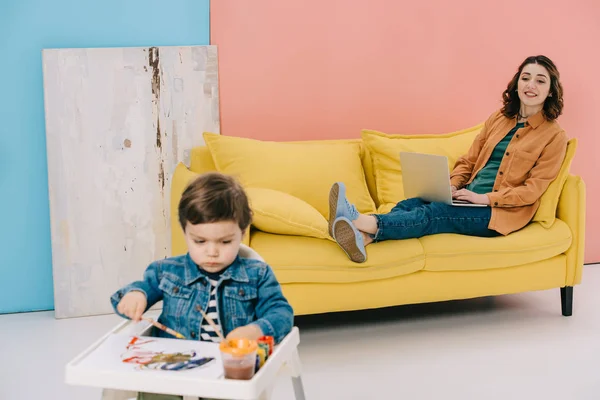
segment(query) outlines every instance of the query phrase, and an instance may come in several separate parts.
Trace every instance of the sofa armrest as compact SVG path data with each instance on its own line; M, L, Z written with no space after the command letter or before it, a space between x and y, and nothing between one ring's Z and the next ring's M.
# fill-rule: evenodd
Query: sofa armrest
M565 253L567 257L567 265L566 286L572 286L581 282L584 259L585 237L586 199L586 189L585 184L580 176L570 175L566 181L560 196L557 211L557 218L565 222L571 230L573 238L571 246Z

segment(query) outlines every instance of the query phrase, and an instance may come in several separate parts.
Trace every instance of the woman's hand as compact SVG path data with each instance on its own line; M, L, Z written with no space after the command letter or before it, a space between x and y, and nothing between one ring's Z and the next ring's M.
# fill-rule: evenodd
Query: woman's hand
M474 204L478 204L489 205L490 203L488 196L484 194L478 194L473 192L466 189L461 189L453 192L452 195L453 199L464 201Z

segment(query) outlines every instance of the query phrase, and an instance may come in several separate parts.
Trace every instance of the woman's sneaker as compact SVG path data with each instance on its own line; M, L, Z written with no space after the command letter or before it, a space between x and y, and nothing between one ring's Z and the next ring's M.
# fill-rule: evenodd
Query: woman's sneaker
M351 221L358 219L359 213L355 206L348 201L346 197L346 189L344 184L340 182L336 182L331 187L329 195L329 218L328 223L329 233L332 238L335 238L333 230L334 221L340 217L344 217Z
M349 219L345 217L339 217L334 221L333 228L333 236L338 244L352 261L357 263L361 263L365 262L367 257L362 235Z

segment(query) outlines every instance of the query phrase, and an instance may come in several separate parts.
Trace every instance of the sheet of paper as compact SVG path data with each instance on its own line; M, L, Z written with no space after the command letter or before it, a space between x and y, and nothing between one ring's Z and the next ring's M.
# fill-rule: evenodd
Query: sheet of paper
M102 371L148 374L175 374L182 377L199 377L211 379L215 379L223 376L223 369L218 344L214 343L144 336L138 336L138 341L127 349L134 336L122 334L111 335L78 364L78 368ZM190 369L171 370L159 368L166 365L173 366L175 362L184 362L190 359L197 359L203 357L213 357L213 360L201 366ZM158 361L143 367L137 362L123 362L127 360L143 362L149 360Z

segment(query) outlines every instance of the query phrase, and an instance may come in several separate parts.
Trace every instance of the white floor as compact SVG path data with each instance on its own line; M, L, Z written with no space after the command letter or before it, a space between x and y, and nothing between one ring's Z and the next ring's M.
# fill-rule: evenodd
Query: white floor
M303 379L308 400L397 399L473 399L477 400L514 399L558 399L563 400L600 399L600 265L585 267L583 285L575 287L574 314L570 319L561 316L559 290L446 303L400 307L372 312L348 313L298 320L301 331L300 354L304 369ZM63 383L64 364L119 321L115 315L63 320L55 320L52 312L0 315L0 400L58 399L67 400L99 399L99 390L68 386ZM294 399L290 381L281 377L274 393L274 400Z

